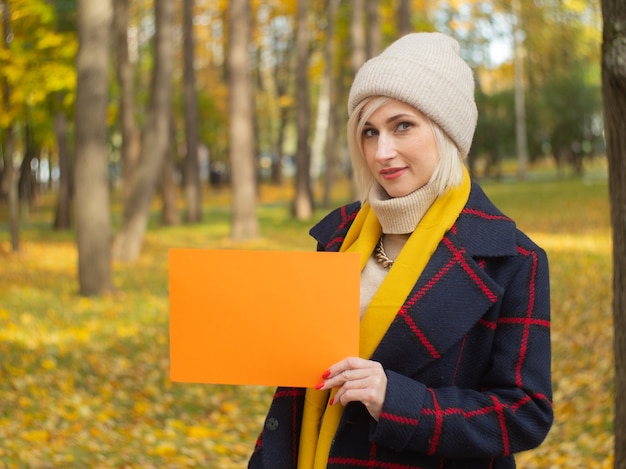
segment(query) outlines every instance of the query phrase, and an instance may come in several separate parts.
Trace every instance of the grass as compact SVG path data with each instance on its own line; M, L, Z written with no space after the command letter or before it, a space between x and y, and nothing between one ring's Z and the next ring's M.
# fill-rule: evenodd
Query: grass
M203 224L191 227L149 227L140 260L132 265L114 264L116 293L100 298L83 298L77 295L76 256L73 233L56 233L50 230L53 198L46 194L22 222L20 253L11 253L7 234L0 244L0 468L100 467L105 468L166 468L207 467L221 469L244 468L263 420L273 389L252 387L184 384L169 382L168 339L167 248L186 247L312 250L315 245L306 233L313 222L299 222L290 217L289 190L263 186L258 211L263 236L257 241L237 244L228 239L230 219L228 191L206 193ZM553 324L553 368L556 422L546 442L538 449L519 455L519 468L612 468L612 325L610 305L611 259L608 195L603 169L592 169L585 178L556 177L554 173L533 173L528 181L486 182L482 185L499 207L548 252L551 265ZM347 201L345 187L339 189L335 204ZM313 219L318 220L327 210L318 209ZM0 209L0 220L6 220L6 213ZM0 233L8 233L5 225L0 225Z

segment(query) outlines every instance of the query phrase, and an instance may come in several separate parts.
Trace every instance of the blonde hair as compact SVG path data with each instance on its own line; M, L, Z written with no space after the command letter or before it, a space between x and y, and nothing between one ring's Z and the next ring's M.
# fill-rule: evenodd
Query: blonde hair
M358 196L361 201L365 201L373 184L375 179L369 168L365 159L362 136L364 125L372 114L393 98L382 96L375 96L365 99L356 106L349 118L347 126L347 134L348 146L353 169L355 182ZM430 123L437 145L439 156L439 161L429 181L436 189L437 196L442 195L450 189L457 186L461 183L463 175L464 157L455 144L440 127L427 116L425 116ZM362 111L367 104L367 110Z

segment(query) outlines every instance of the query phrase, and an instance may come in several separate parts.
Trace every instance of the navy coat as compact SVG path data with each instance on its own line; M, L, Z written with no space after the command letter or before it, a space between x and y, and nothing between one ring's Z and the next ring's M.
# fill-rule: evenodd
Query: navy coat
M360 402L346 405L329 454L328 468L442 469L515 468L513 453L537 447L544 439L552 425L549 280L546 254L491 203L478 185L472 184L469 200L451 230L447 232L371 358L384 366L388 380L385 402L377 423ZM305 389L278 387L249 464L250 469L291 469L296 467ZM310 231L318 242L318 250L337 251L360 207L358 202L333 211Z

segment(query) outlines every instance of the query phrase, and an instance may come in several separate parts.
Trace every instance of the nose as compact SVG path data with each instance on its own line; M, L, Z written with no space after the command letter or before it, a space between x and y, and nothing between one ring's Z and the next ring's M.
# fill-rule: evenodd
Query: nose
M394 157L395 155L395 148L393 144L393 140L390 136L383 132L378 135L375 157L379 162L383 162Z

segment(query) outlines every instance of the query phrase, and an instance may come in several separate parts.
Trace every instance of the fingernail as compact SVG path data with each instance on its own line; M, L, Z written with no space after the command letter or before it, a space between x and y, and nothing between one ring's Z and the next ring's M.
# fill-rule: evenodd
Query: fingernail
M318 390L322 389L325 383L323 382L321 382L319 383L315 386L316 391L317 390Z
M334 397L331 397L329 402L329 406L330 405L332 406L334 403Z
M323 373L322 378L325 380L329 378L331 373L330 370L327 370Z

